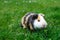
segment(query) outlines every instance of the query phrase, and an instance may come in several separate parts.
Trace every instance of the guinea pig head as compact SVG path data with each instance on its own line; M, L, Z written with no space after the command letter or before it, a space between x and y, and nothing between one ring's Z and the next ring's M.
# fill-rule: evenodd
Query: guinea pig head
M34 28L46 28L47 24L46 20L44 18L45 15L43 14L38 14L37 19L35 19L33 24L34 26Z

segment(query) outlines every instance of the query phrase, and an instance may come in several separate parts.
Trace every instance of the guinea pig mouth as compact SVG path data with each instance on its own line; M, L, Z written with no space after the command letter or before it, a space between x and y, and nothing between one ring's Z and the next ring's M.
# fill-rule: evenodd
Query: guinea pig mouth
M41 29L42 28L46 28L46 25L42 25Z

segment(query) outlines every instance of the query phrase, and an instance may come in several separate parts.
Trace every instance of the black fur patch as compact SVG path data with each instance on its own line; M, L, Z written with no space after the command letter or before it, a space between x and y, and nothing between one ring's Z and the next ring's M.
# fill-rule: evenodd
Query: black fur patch
M32 15L32 19L34 20L38 18L38 15L36 14L34 15Z

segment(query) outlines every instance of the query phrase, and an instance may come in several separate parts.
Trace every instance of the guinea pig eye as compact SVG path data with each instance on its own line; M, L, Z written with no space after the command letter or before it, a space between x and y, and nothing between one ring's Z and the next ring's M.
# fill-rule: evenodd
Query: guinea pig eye
M40 20L37 21L40 22Z

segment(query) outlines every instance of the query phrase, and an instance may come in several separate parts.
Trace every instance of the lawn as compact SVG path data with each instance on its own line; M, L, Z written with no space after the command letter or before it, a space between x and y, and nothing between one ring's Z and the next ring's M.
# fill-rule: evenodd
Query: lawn
M0 40L60 40L60 0L0 0ZM48 24L47 28L43 30L43 29L38 30L40 31L32 32L26 29L21 28L20 23L21 19L24 14L26 14L26 12L31 12L40 13L41 12L45 14L45 18Z

